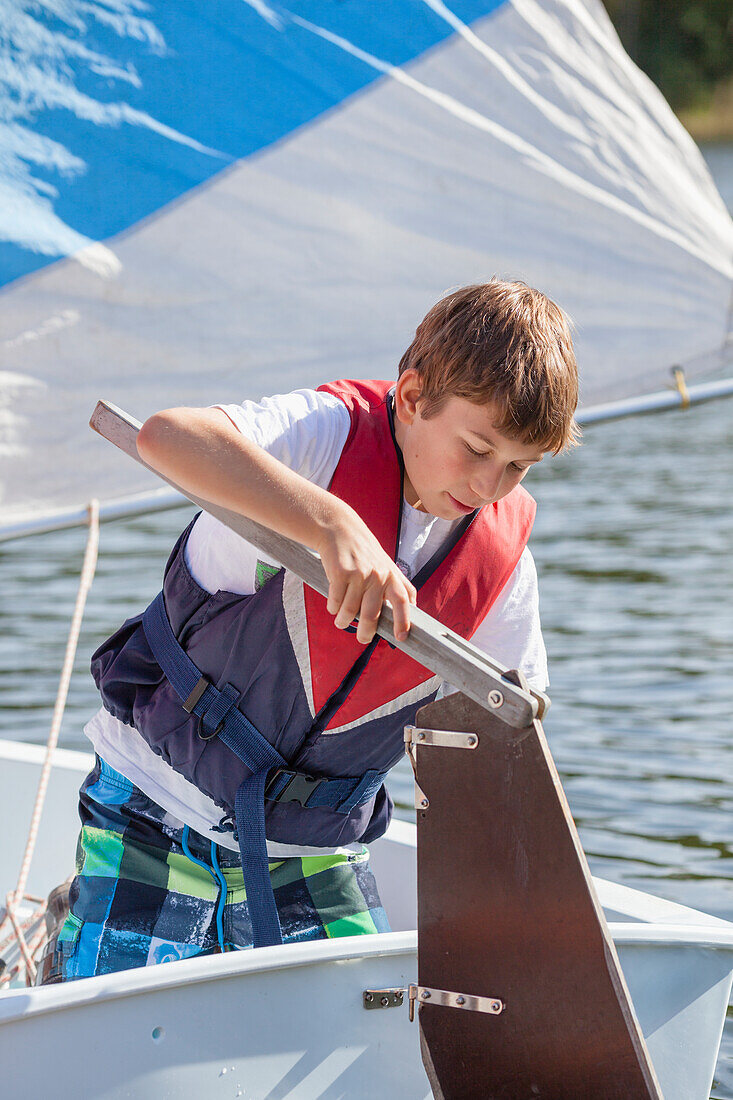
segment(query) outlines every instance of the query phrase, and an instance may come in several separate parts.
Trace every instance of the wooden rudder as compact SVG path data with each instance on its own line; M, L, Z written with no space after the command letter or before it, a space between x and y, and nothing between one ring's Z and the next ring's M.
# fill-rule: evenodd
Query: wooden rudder
M628 993L581 845L539 721L519 731L458 693L420 709L413 738L418 784L418 1002L423 1058L435 1095L457 1100L504 1098L511 1100L660 1100L662 1096ZM421 743L419 729L475 734L478 743L472 749ZM463 997L462 1008L441 1004L436 990ZM485 998L483 1012L469 1008L471 996ZM500 1014L491 1014L493 1000L503 1004Z

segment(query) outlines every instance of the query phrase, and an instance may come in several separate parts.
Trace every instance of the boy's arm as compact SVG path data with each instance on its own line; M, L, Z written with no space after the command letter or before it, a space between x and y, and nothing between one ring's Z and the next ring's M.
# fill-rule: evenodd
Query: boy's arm
M344 630L358 614L357 639L364 645L373 638L384 600L388 599L394 611L395 636L403 640L409 631L411 603L415 604L415 591L355 511L343 501L288 468L238 431L223 411L217 408L178 408L156 413L143 424L137 439L138 454L148 465L197 495L242 514L315 550L320 555L329 583L328 611L335 616L335 625Z

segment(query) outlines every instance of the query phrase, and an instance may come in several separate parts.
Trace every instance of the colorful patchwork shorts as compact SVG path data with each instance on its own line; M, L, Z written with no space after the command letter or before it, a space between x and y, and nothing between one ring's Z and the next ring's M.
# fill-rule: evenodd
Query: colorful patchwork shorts
M62 981L252 946L252 933L238 853L216 844L170 818L167 812L99 757L80 791L81 831L78 844L76 874L70 890L70 911L57 940L58 970ZM285 943L390 931L364 847L361 852L285 859L269 862L270 874Z

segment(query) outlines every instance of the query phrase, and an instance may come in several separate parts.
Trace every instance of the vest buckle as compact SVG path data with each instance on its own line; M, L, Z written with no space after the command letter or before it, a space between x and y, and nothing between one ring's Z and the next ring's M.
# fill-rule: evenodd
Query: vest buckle
M307 806L309 799L316 788L325 780L321 777L312 777L299 772L295 772L282 768L277 768L267 784L265 790L265 796L268 800L278 802L297 802L303 807ZM285 784L277 793L271 793L279 776L291 776Z

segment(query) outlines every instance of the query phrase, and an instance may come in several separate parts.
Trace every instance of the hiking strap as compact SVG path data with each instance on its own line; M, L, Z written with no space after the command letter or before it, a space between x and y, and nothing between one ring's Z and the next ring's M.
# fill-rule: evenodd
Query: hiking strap
M253 929L253 945L257 947L282 943L282 933L270 879L265 830L265 801L296 801L305 808L324 807L345 814L371 799L380 788L386 773L371 770L359 777L312 777L289 768L286 761L236 706L240 693L231 683L218 688L208 681L178 642L167 615L162 591L143 613L142 623L145 635L154 657L188 713L197 716L199 736L206 741L218 736L253 773L240 784L235 796L235 819L247 901Z

